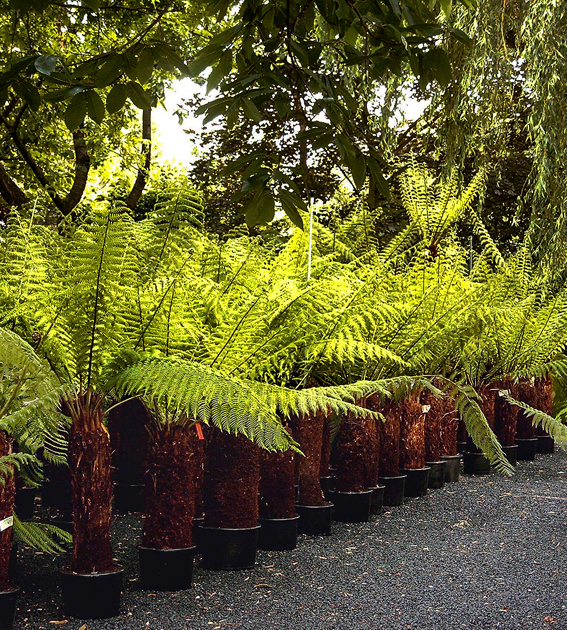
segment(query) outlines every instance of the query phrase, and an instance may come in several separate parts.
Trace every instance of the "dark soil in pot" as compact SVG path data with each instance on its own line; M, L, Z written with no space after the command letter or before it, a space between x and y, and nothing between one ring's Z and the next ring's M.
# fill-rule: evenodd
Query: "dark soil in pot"
M294 438L299 444L304 457L296 457L298 474L299 491L298 498L298 504L302 505L319 506L325 505L325 501L320 484L321 454L325 419L326 413L322 411L310 415L293 417L290 422Z
M425 418L424 407L416 396L410 396L401 404L403 411L402 410L400 433L400 471L404 474L403 469L423 469L425 466ZM406 495L407 493L407 481L406 483Z

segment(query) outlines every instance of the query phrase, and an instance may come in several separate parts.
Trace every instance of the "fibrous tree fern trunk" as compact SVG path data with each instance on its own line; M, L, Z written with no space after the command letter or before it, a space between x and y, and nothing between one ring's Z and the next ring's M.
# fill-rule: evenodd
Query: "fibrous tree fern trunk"
M293 437L299 444L304 457L299 456L299 494L298 501L299 505L318 506L326 505L321 488L319 475L320 471L325 412L320 411L306 416L293 417L292 423Z
M296 517L294 480L295 458L295 453L291 450L283 452L274 452L262 450L260 456L259 516L263 518L274 519L284 519Z
M419 469L425 467L425 416L421 402L417 396L411 395L401 404L402 408L400 434L400 466L404 469Z
M342 420L335 443L337 475L336 490L340 492L360 492L365 490L369 487L368 474L371 467L370 460L374 460L373 449L369 439L375 426L372 418L357 418L350 413L346 413Z
M204 482L204 494L205 526L216 528L250 528L258 525L258 499L260 464L260 448L244 436L226 433L215 428L211 428L207 452Z
M421 404L429 409L425 415L425 462L438 462L444 450L442 435L443 429L443 421L446 414L451 412L451 406L454 413L454 406L448 398L439 398L433 395L430 391L427 390L421 393L420 400ZM439 384L433 383L437 386Z
M110 571L113 565L110 537L112 499L111 456L110 437L103 423L102 397L88 388L85 392L70 400L66 401L72 420L69 440L68 455L72 484L73 528L73 548L71 570L77 573L93 573Z
M381 477L394 477L399 475L400 459L400 434L402 411L402 407L396 403L388 400L384 405L382 411L385 418L385 422L380 423L380 441L379 472Z
M494 430L495 420L495 403L496 391L495 386L491 385L482 385L477 388L477 392L480 398L479 405L483 413L490 428ZM475 444L469 435L467 438L467 450L470 452L482 452Z
M320 471L319 473L320 477L325 477L329 476L329 470L331 455L331 414L325 414L324 419L322 441L322 447L320 467Z
M514 405L511 405L504 397L497 392L495 397L494 406L494 429L499 441L502 446L513 446L515 443L519 408ZM514 397L514 385L512 381L508 379L503 379L494 383L495 386L504 391L508 391Z
M161 423L156 420L150 430L151 438L147 456L148 481L146 492L146 510L142 538L142 546L160 549L185 549L193 546L192 528L195 509L195 492L198 466L202 463L197 453L199 438L195 427L188 423Z
M13 527L8 527L0 531L0 590L6 589L9 585L9 567L13 533ZM0 486L0 521L12 516L14 508L16 486L14 470L11 474L6 474ZM5 432L0 430L0 457L9 456L13 451L13 439Z
M517 400L537 409L538 403L538 393L532 380L528 378L520 378L516 386L515 392ZM532 439L536 437L536 430L529 415L524 410L520 409L518 416L517 431L518 429L518 438L523 439Z
M550 416L553 416L553 382L551 376L548 375L544 378L540 378L536 379L535 384L537 395L537 408ZM536 434L539 436L548 436L549 434L539 425L536 430Z
M445 456L454 456L458 454L458 442L459 420L457 411L452 402L450 404L453 409L449 410L448 406L442 416L441 437L441 454Z

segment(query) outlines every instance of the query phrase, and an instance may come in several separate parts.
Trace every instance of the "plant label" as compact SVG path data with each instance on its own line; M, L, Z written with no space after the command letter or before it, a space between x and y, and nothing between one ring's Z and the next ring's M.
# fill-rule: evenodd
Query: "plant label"
M13 526L13 516L8 516L10 517L5 518L0 521L0 532L2 532L8 528Z

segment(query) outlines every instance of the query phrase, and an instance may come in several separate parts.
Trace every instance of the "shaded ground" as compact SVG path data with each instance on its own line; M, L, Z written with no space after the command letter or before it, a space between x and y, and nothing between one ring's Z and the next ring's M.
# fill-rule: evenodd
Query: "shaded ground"
M125 568L125 589L120 617L104 621L66 620L61 611L54 569L65 564L65 558L54 559L21 549L17 582L22 588L17 616L17 628L39 630L62 627L68 630L173 630L198 629L357 630L366 628L377 630L533 629L566 630L567 624L567 454L560 452L540 457L533 463L520 462L515 477L468 477L383 514L366 525L334 524L331 538L302 538L293 552L259 552L257 566L253 571L215 572L194 568L195 587L177 595L140 591L137 581L137 543L140 530L140 516L116 517L114 531L115 556Z

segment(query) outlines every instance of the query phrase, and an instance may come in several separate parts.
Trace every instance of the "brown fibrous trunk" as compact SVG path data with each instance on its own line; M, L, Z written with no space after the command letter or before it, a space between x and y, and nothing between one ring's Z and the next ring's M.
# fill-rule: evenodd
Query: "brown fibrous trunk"
M371 447L368 441L370 430L371 418L356 417L352 412L347 412L342 419L335 444L337 473L336 490L340 492L361 492L368 488L369 459Z
M516 399L534 408L538 407L538 393L532 380L527 378L520 378L515 387ZM532 423L532 419L524 410L519 409L517 425L518 438L523 439L534 439L536 436L536 429Z
M553 416L553 382L551 376L547 375L544 379L537 379L535 384L537 393L537 408L550 416ZM549 435L540 425L536 429L536 434L539 436L547 436Z
M457 455L457 438L458 420L454 401L447 393L443 398L439 398L427 389L421 394L420 401L425 406L429 406L429 410L425 416L425 462L437 462L442 455ZM438 383L434 384L439 387Z
M367 469L367 487L372 488L378 486L379 470L380 446L380 429L381 419L369 418L366 425L367 437L367 451L366 455ZM383 405L378 395L366 398L365 403L366 408L372 411L382 411Z
M180 549L193 547L192 527L195 510L195 492L197 469L201 459L196 454L199 440L195 426L188 423L172 424L160 424L156 420L150 430L151 437L148 449L147 460L148 479L146 486L146 508L142 536L142 546L159 549Z
M330 475L329 470L331 454L331 418L330 414L324 414L323 425L322 444L320 468L319 477L326 477Z
M292 518L296 516L294 479L295 453L291 450L283 452L273 452L262 450L260 455L259 513L261 518L274 519L281 519Z
M393 477L399 475L400 450L400 434L402 410L401 406L394 402L390 401L386 401L383 406L382 412L386 420L378 423L380 438L379 467L379 474L383 477Z
M9 471L4 474L0 488L0 521L13 516L16 487L15 472L11 466ZM13 534L13 527L6 527L0 533L0 590L6 590L9 586L9 568ZM5 432L0 430L0 457L9 456L13 451L13 439Z
M502 379L494 383L494 386L501 390L496 392L494 404L494 429L499 441L502 446L513 446L515 443L519 408L507 402L499 391L507 391L512 397L514 394L514 385L512 381L508 379Z
M417 469L425 467L425 416L422 405L417 396L411 396L401 404L402 410L400 432L400 466L404 469Z
M90 390L69 402L72 420L69 439L68 456L72 487L73 529L73 547L71 569L77 573L97 573L110 571L113 567L112 552L110 535L112 500L111 457L110 437L102 421L103 417L101 397Z
M260 461L259 447L244 436L226 433L211 427L207 451L203 491L205 518L204 525L208 527L223 528L250 528L258 525L258 500Z
M310 415L291 418L291 422L294 438L299 444L304 457L298 456L299 464L299 494L298 501L299 505L321 506L326 504L320 485L320 471L325 411L320 411Z

